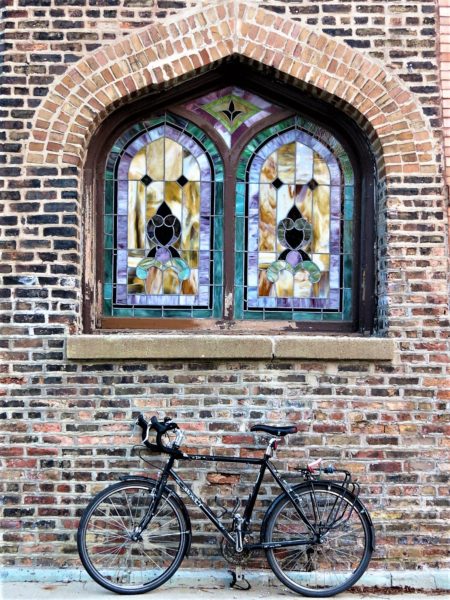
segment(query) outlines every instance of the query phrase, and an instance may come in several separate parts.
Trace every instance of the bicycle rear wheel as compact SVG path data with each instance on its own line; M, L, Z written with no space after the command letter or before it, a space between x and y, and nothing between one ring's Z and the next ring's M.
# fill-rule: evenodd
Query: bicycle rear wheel
M177 498L165 493L162 497L156 513L147 528L135 542L132 537L135 528L145 515L152 498L151 493L155 486L154 482L142 480L129 480L112 485L97 495L87 507L80 522L77 537L78 550L82 563L91 577L108 590L122 594L134 594L145 593L161 585L173 575L181 563L189 545L190 528L186 520L181 504Z
M374 545L374 536L372 524L362 503L341 487L332 483L306 483L296 487L294 491L299 506L310 523L314 525L321 533L321 541L315 541L313 535L301 518L287 495L283 495L276 499L268 511L262 529L263 542L283 542L293 540L302 541L303 545L266 549L266 555L270 566L274 573L287 587L300 594L313 597L328 597L339 593L351 587L362 575L368 566Z

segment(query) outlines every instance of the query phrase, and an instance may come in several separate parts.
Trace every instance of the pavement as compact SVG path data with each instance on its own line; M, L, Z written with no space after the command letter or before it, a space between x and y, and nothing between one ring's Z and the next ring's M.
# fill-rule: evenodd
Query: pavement
M191 586L167 584L158 589L141 596L150 600L286 600L299 598L299 596L285 588L281 584L259 585L253 587L248 591L235 590L223 585L212 585L208 582L203 586L200 578L197 583ZM42 583L4 582L0 583L0 600L94 600L119 599L118 595L107 591L93 582L52 583ZM387 593L381 590L368 593L357 592L353 593L347 592L339 595L339 600L443 600L443 594L438 592L412 593L398 592L391 590Z

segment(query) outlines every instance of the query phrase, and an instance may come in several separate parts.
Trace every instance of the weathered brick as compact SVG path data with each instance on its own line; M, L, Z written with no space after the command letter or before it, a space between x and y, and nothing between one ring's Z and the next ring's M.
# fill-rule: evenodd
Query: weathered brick
M0 161L5 190L0 191L0 247L3 275L0 385L2 430L8 461L4 474L8 487L1 526L8 531L7 564L19 566L78 567L75 547L67 542L66 529L74 530L84 501L120 471L142 470L142 464L129 456L129 425L138 412L172 414L189 434L189 446L203 452L255 454L263 448L263 440L247 431L253 422L297 423L300 431L278 455L292 468L319 456L347 465L359 478L372 507L383 507L377 515L379 567L391 569L443 564L442 532L438 527L430 545L430 530L444 519L448 458L443 452L448 430L443 420L448 411L448 303L444 189L438 167L444 167L439 145L442 127L447 136L445 157L450 157L447 94L450 53L443 45L440 63L436 58L435 3L300 1L265 0L270 16L242 4L249 58L289 67L303 89L306 76L317 78L307 82L363 126L378 158L380 192L377 208L379 298L377 327L398 341L398 356L392 365L362 362L252 362L178 361L77 363L64 359L65 337L79 330L83 236L81 213L89 208L80 187L84 154L74 150L80 138L86 143L99 123L140 86L200 68L229 55L232 25L223 2L218 7L221 43L197 50L196 43L207 43L206 20L186 19L170 30L160 22L167 13L182 15L186 2L165 0L156 3L113 0L18 0L5 14L7 40L2 98ZM205 464L186 472L188 480L195 478L210 500L217 484L235 497L240 480L234 471L214 472ZM156 62L156 50L166 56L176 52L176 59L148 70L138 79L140 61ZM43 553L22 542L29 531L36 532L47 549ZM202 548L189 565L215 566L209 552ZM302 57L299 64L275 51L281 47ZM88 104L96 110L96 123L78 108ZM128 73L122 59L127 55L137 71ZM74 91L72 109L62 105ZM199 518L196 534L205 530L205 523ZM106 442L107 427L116 432ZM201 4L191 0L190 9Z

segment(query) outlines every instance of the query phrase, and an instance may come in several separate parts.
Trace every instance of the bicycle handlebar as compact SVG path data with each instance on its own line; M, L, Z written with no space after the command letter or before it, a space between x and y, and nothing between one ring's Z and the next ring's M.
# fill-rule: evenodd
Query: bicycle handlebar
M163 422L159 421L156 416L152 416L149 423L144 417L141 412L138 416L136 423L142 428L142 442L150 449L156 451L160 451L165 453L174 454L178 453L178 446L175 442L172 447L164 445L162 441L162 436L169 431L179 429L177 424L167 417L165 417ZM156 431L156 445L148 441L148 437L151 430Z

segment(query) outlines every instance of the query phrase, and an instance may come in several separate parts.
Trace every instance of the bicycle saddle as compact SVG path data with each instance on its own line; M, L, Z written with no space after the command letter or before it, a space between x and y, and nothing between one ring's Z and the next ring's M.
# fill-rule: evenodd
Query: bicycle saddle
M283 436L297 432L297 427L292 425L293 426L281 426L281 427L265 425L255 425L251 427L250 431L254 432L260 431L268 433L272 435Z

